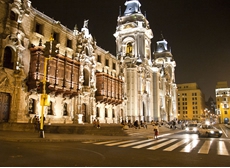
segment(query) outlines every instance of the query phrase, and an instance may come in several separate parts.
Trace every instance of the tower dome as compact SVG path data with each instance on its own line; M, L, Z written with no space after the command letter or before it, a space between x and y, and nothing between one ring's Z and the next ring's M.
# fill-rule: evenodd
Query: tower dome
M128 0L125 2L126 8L126 9L124 13L125 16L130 15L136 13L141 13L140 7L141 5L139 1L140 0Z

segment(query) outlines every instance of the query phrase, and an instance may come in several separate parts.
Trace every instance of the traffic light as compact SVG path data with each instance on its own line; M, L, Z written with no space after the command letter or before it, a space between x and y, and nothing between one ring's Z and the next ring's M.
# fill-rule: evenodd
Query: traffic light
M50 49L51 45L50 47L50 42L46 42L45 45L46 46L44 50L44 56L48 58L49 58L50 54Z
M39 94L43 93L43 82L40 82L37 86L37 93L41 93Z

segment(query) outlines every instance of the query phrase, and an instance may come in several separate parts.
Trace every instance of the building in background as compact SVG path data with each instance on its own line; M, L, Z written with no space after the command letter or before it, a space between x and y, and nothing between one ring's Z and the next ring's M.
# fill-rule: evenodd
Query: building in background
M123 15L118 16L118 24L114 35L116 39L117 51L116 56L97 46L96 39L92 38L88 26L88 20L85 20L83 26L79 31L76 25L72 31L61 24L61 22L53 19L37 10L32 7L31 1L27 0L16 0L12 1L4 0L0 4L1 13L0 16L1 21L0 26L0 99L0 122L31 122L34 115L41 116L41 88L40 84L41 80L46 80L48 84L46 90L49 97L49 103L45 107L44 115L47 123L92 123L94 119L99 119L101 123L119 123L124 120L133 122L135 120L144 120L148 122L152 120L170 120L177 117L176 97L175 70L176 64L170 51L167 47L167 41L162 37L157 43L157 48L153 55L151 52L151 41L153 34L146 17L142 14L140 9L141 3L137 0L130 0L125 3L126 9ZM44 61L47 56L53 58L48 60L47 65Z
M230 88L228 87L228 83L226 81L222 81L217 83L215 91L216 95L216 102L217 110L217 114L219 117L219 122L221 123L225 123L225 124L229 123L230 116L230 112L229 108L230 104Z
M205 107L206 109L205 102L205 97L204 95L197 84L195 83L187 83L183 84L177 84L178 92L177 96L178 102L178 119L183 120L195 120L199 121L202 120L204 111Z

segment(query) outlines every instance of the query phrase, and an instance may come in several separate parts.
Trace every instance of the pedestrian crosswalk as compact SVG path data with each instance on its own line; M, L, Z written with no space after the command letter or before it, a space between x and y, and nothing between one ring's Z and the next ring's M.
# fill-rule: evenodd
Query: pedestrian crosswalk
M96 142L82 142L85 143L92 143L96 145L115 146L119 147L120 148L125 148L129 147L135 149L140 149L144 148L147 150L161 150L167 152L173 151L177 149L180 152L189 153L193 151L197 151L198 154L209 154L211 149L216 151L216 154L219 155L229 156L229 152L228 150L230 146L230 144L222 140L209 140L201 139L203 140L197 139L180 139L172 138L174 139L166 138L161 138L156 140L152 139L138 140L112 140Z

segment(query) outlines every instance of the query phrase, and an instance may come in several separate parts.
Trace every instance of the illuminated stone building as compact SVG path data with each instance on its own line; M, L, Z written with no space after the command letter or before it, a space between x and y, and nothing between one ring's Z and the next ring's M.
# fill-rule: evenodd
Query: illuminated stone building
M204 95L197 84L195 83L186 83L184 84L177 84L178 92L178 97L177 95L178 103L178 119L185 120L200 120L204 112L205 107L205 99Z
M131 121L138 120L147 121L164 119L165 120L170 120L177 117L176 96L176 86L175 82L174 69L176 65L171 53L167 48L167 43L163 38L157 42L157 47L152 60L151 47L151 39L154 37L148 21L145 16L141 12L141 3L137 0L131 0L125 2L126 8L124 15L118 17L117 28L114 35L116 39L117 49L117 57L120 62L122 75L124 80L124 100L126 119Z
M118 16L118 23L116 31L114 35L116 39L117 49L116 57L107 51L97 46L96 40L91 35L88 28L88 22L86 19L80 31L76 25L73 31L62 25L60 21L55 20L33 8L29 0L1 0L0 7L1 12L0 15L0 85L0 122L30 122L34 115L41 116L41 101L40 82L45 80L49 85L46 91L49 96L48 103L45 107L44 115L46 118L46 123L92 123L92 120L99 119L101 123L118 123L122 120L165 120L177 117L176 104L176 88L174 70L176 65L171 53L167 48L167 43L164 39L158 40L156 50L152 56L151 51L151 41L153 34L146 18L141 12L140 7L141 5L138 0L126 1L125 5L127 6L123 16ZM51 57L46 64L45 57Z
M226 81L222 81L224 82L219 82L217 83L215 91L216 95L216 102L217 110L217 114L219 117L219 122L221 123L225 123L225 124L229 123L230 117L230 112L229 108L230 104L230 89Z

